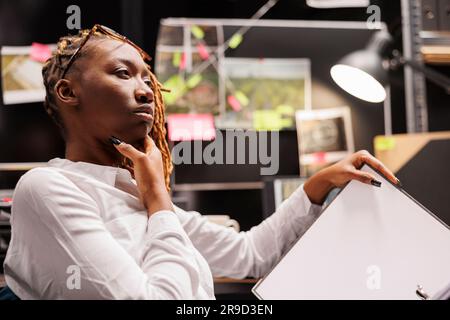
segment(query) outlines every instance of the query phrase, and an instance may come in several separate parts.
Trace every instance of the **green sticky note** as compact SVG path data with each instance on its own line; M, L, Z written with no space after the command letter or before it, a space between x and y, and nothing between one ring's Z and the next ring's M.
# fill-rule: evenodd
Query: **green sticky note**
M247 106L249 103L249 99L244 93L240 91L236 91L234 95L235 97L239 102L242 106Z
M280 114L274 110L255 110L253 113L253 126L255 130L279 130L283 127L282 123L282 119L280 118Z
M386 151L391 150L395 148L395 139L391 137L383 136L377 136L375 140L375 150L380 151Z
M193 88L197 86L202 80L202 75L200 74L195 74L191 76L190 76L187 81L186 83L188 88L192 89Z
M166 104L170 105L175 103L177 99L179 99L186 91L186 85L183 78L179 75L172 75L168 80L163 83L163 87L164 87L171 90L171 92L163 92L163 96L166 103Z
M239 46L243 39L243 36L240 34L237 34L233 35L229 42L229 47L233 49L237 48Z
M199 27L195 25L194 24L191 28L191 32L194 36L195 38L199 39L203 39L205 34L204 35L204 31Z
M181 52L176 52L173 54L172 61L173 66L178 67L179 67L181 60Z
M289 105L280 105L275 108L277 112L283 115L295 116L295 111L294 107L293 107Z
M275 108L276 112L280 115L281 122L282 124L282 128L289 128L294 127L294 122L295 110L292 106L288 105L279 105L279 106Z

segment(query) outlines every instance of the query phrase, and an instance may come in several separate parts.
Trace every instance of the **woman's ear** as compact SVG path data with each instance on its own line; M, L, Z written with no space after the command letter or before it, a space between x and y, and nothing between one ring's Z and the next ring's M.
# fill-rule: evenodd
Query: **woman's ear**
M55 93L57 97L61 102L70 106L76 106L80 103L79 102L78 98L72 84L70 80L65 79L61 79L56 83L55 88Z

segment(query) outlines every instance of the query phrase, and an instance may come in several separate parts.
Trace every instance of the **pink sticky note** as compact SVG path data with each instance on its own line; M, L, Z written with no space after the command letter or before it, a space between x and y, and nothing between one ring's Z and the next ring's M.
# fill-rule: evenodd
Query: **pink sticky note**
M200 56L203 60L205 60L209 58L209 53L204 44L202 43L198 43L197 46L198 52Z
M205 140L209 141L214 140L216 136L214 122L214 117L210 114L171 114L167 116L168 128L168 133L170 141L182 141L201 140Z
M233 109L234 111L239 112L241 109L242 108L240 103L237 98L231 95L227 97L227 100L230 105Z
M44 44L36 43L32 43L30 54L30 58L33 60L40 62L44 62L48 60L52 55L52 52L49 46Z
M318 152L314 153L314 163L318 164L322 164L326 162L326 153L324 152Z
M181 70L185 70L186 66L186 54L183 52L181 56L180 64L179 65L179 69Z

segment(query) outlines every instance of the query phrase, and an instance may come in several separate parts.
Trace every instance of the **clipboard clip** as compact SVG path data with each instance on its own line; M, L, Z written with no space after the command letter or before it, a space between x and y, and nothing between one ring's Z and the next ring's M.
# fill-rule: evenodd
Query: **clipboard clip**
M417 285L416 294L419 297L423 300L428 300L430 297L429 296L424 290L422 285Z

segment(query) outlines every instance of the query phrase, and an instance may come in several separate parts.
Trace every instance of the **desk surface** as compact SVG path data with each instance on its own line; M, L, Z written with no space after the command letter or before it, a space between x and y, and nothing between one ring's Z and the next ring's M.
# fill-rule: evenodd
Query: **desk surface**
M224 278L214 278L214 283L217 284L229 283L238 284L255 284L257 283L259 279L242 279Z
M220 278L214 278L214 289L215 295L217 300L227 299L246 300L256 300L256 296L252 293L252 289L259 279L242 279Z
M258 280L259 279L241 279L219 278L214 278L215 293L219 295L223 294L227 295L238 294L251 294L251 289ZM0 273L0 288L6 286L4 275Z

